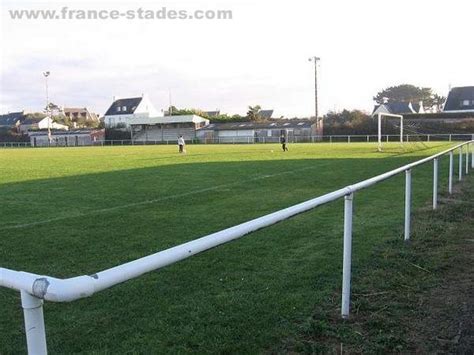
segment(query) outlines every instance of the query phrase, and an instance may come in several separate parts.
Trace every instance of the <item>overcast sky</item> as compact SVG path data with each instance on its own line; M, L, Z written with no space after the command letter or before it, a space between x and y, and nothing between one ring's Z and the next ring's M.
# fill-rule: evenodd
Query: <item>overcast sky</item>
M146 92L159 111L168 105L170 92L173 105L244 114L248 105L260 104L263 108L274 109L277 117L308 116L314 114L314 68L308 57L321 56L319 71L320 107L322 114L329 110L353 109L372 110L372 96L385 87L405 83L430 87L440 94L447 95L449 86L474 85L474 53L472 19L474 12L474 0L431 1L419 0L377 1L362 0L298 1L158 1L106 1L56 2L2 1L1 32L1 89L0 112L20 110L41 110L45 101L43 70L50 70L50 100L61 105L89 108L103 115L114 97L138 96ZM157 10L163 8L188 11L228 9L233 11L233 20L55 20L12 20L8 12L12 9L55 9L59 11L64 6L73 9L106 9L133 10L139 8Z

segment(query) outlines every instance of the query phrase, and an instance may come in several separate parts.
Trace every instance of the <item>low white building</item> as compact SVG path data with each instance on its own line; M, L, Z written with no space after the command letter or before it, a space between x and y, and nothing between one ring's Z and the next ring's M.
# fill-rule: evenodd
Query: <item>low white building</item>
M306 119L276 119L264 122L239 122L213 123L200 128L197 133L197 137L204 143L237 143L272 142L276 143L280 141L281 136L284 136L288 142L298 142L313 141L319 138L317 128L317 121Z
M104 121L106 128L120 128L130 130L130 124L136 120L151 117L156 117L160 115L146 95L142 95L141 97L127 98L114 99L113 103L106 112L104 116Z
M29 134L31 146L34 147L61 146L87 146L97 144L101 144L105 138L105 129L77 129L79 130L65 131L52 131L50 136L47 131L42 131L32 132Z

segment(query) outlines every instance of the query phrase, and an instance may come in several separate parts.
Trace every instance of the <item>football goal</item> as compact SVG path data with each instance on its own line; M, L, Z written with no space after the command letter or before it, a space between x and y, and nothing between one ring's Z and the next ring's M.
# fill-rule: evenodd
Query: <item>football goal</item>
M392 114L388 113L378 113L378 151L382 151L382 118L386 117L390 117L399 118L400 120L400 143L404 144L403 143L403 115Z

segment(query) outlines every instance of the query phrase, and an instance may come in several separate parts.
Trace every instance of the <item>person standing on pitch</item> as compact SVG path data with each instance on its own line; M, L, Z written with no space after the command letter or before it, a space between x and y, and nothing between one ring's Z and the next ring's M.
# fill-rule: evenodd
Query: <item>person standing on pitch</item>
M185 141L182 135L181 134L178 138L179 153L184 153L185 151L184 149L185 145Z
M286 140L285 135L282 134L280 140L281 145L282 143L282 150L284 151L288 151L288 148L286 146Z

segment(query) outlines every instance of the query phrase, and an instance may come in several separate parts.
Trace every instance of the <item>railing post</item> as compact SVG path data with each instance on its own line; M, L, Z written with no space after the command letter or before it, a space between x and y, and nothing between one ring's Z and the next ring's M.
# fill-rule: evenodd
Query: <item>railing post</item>
M468 175L469 173L469 144L466 144L466 155L465 160L466 158L465 163L465 174Z
M27 342L28 355L46 355L47 353L46 337L43 312L43 300L31 295L28 292L21 290L21 301L24 314L25 330Z
M453 178L453 165L454 167L453 158L453 151L450 151L449 154L449 173L448 188L449 194L452 194Z
M472 143L468 146L470 146L471 154L471 169L474 169L474 150L473 148L474 144ZM474 138L473 139L474 141Z
M404 240L407 241L410 239L411 215L411 169L409 169L405 171L406 175L405 198L405 223L404 236Z
M453 141L452 140L452 136L453 135L449 134L449 142Z
M371 141L370 140L369 135L367 135L367 142Z
M427 141L430 142L430 136L428 133L427 137Z
M332 136L328 137L330 138L330 143L332 143Z
M462 166L463 162L462 157L463 159L462 154L462 147L463 146L459 147L459 167L458 178L460 182L462 179Z
M351 281L351 270L352 248L352 228L353 206L353 193L352 193L345 196L344 211L344 230L343 253L343 272L342 295L342 299L341 312L342 318L346 319L349 317L350 303Z
M437 209L437 205L438 185L438 158L435 158L433 161L433 210L435 210Z
M348 135L347 139L348 137L348 141L346 142L350 143L351 142L350 137L350 135Z

